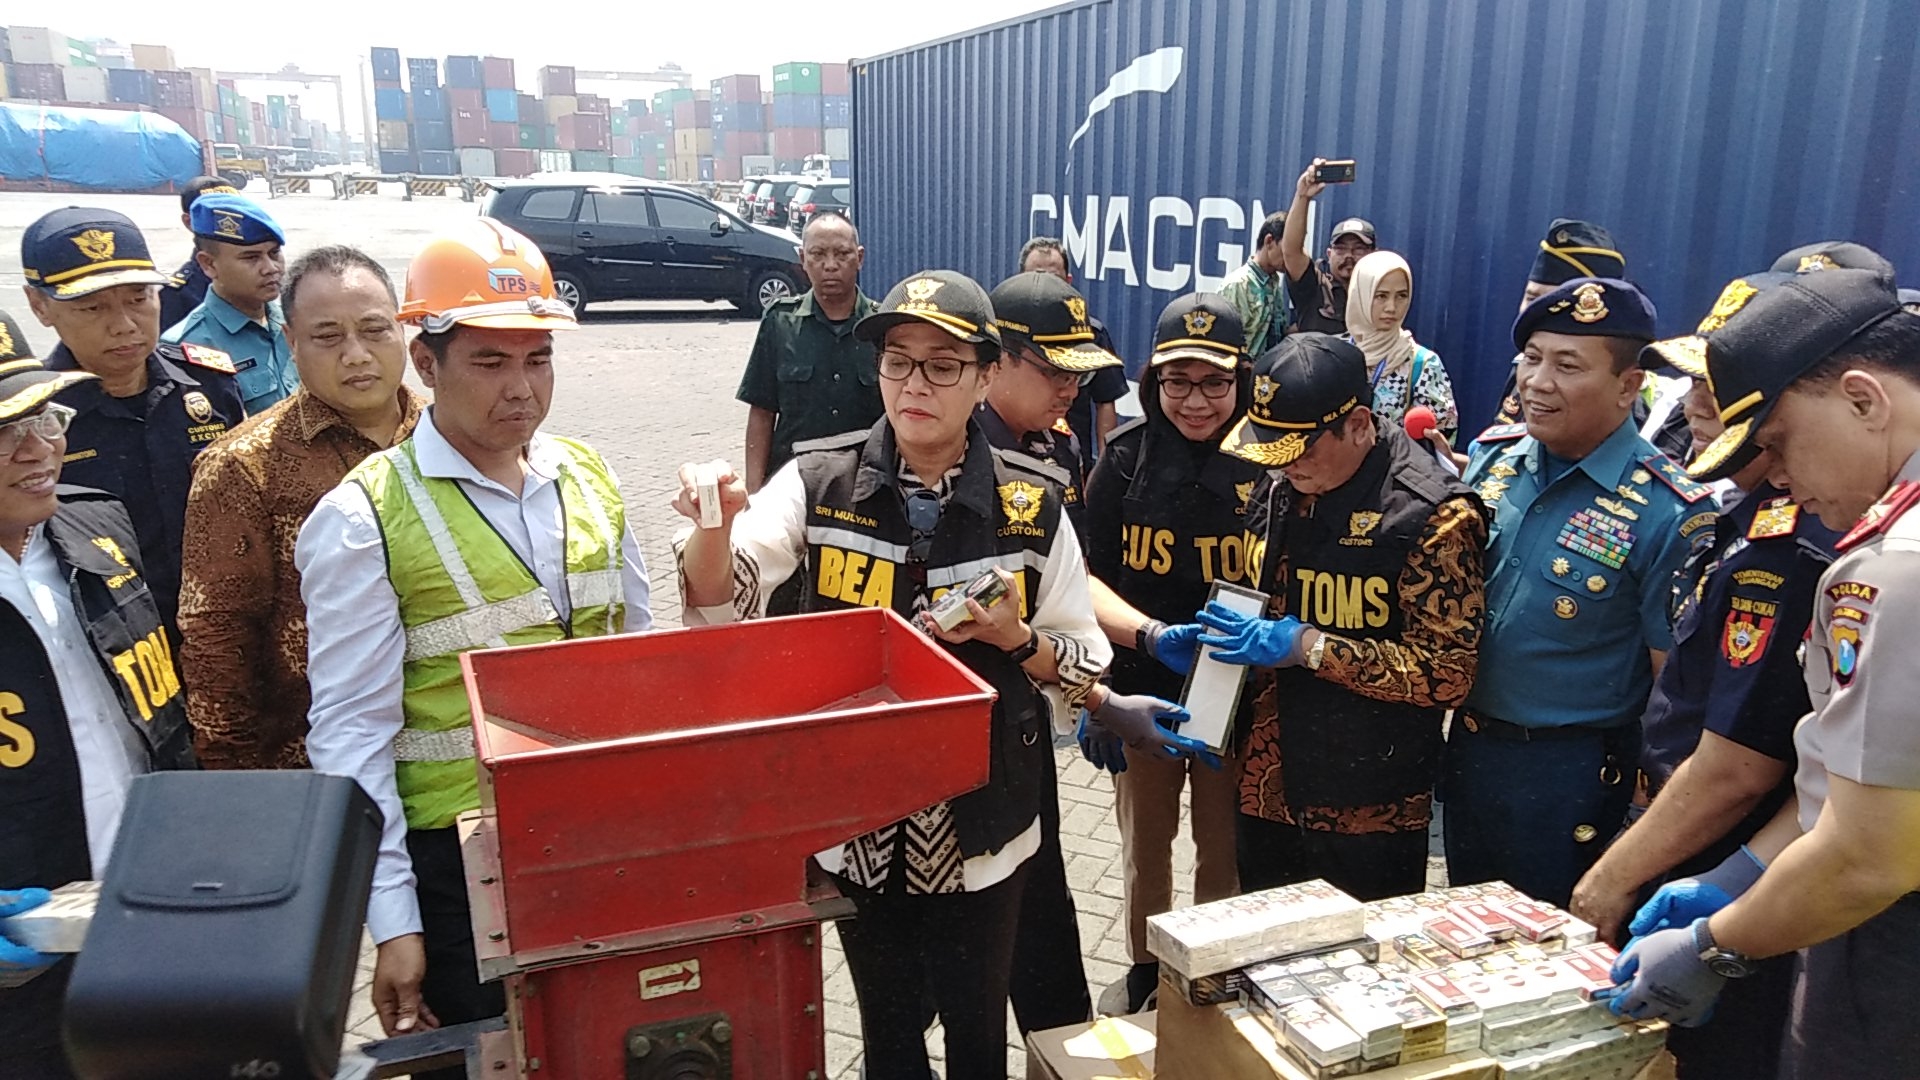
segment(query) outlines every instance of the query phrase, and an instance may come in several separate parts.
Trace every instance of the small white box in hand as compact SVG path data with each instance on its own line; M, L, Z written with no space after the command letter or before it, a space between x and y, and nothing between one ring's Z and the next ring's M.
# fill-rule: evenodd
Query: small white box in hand
M76 881L53 890L48 902L15 916L0 920L0 930L9 940L42 953L55 954L79 953L98 902L100 887L99 881Z
M706 463L695 466L695 486L700 515L698 524L701 529L718 529L724 524L719 480L720 470L716 463Z
M1179 734L1201 741L1214 752L1225 752L1232 737L1235 716L1247 673L1245 665L1223 663L1213 658L1214 646L1201 647L1184 690L1182 703L1191 718L1180 725ZM1264 593L1216 581L1209 599L1243 615L1262 617L1269 597Z

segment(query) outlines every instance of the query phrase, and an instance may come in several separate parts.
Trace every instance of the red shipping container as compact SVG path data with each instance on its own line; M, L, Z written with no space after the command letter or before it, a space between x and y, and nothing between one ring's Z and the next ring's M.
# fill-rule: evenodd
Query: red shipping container
M512 89L517 86L514 65L514 61L510 58L493 57L489 56L482 59L484 87L491 89Z
M577 96L575 68L566 66L547 66L540 71L538 84L542 96Z
M713 180L723 182L734 182L742 179L742 162L736 157L716 156L713 160Z
M465 110L485 113L485 89L477 88L446 87L444 91L449 108L456 111Z
M633 156L633 139L629 136L622 134L615 134L610 139L610 149L613 156L624 158Z
M510 147L495 150L495 167L499 175L511 177L523 177L532 175L537 169L538 159L538 150Z
M820 65L821 83L821 93L826 96L840 96L850 94L850 67L844 63L828 63Z
M600 115L577 113L561 117L556 127L558 148L568 150L591 150L606 151L610 147L606 118Z
M267 116L265 104L261 102L250 102L252 119L255 124L264 125L267 123Z
M508 122L490 121L488 126L489 136L489 145L498 148L516 148L518 144L518 125Z
M694 100L683 100L675 103L673 129L677 131L690 128L699 129L711 127L711 101L700 99Z
M773 130L771 143L773 156L783 160L804 158L809 155L824 153L824 139L822 130L817 128L782 128Z
M584 114L605 116L609 112L607 99L597 95L578 95L577 100L577 112Z
M451 129L455 148L490 146L490 123L483 108L477 111L466 109L455 109L451 116Z
M713 85L716 89L713 99L731 102L747 103L758 102L761 96L759 75L732 75L713 81Z
M208 141L209 133L205 126L205 114L190 104L185 106L160 106L157 111L177 124L191 136L203 142Z
M769 135L764 132L725 131L716 133L715 142L715 156L721 158L737 158L743 156L755 156L769 154Z

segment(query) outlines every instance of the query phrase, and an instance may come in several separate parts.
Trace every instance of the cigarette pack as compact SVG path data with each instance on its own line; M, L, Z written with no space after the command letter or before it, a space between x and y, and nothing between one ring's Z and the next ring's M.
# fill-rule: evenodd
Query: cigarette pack
M1224 752L1232 738L1235 717L1247 674L1246 665L1224 663L1214 658L1215 647L1207 646L1202 648L1187 678L1181 700L1191 719L1182 724L1182 734L1199 740L1216 752ZM1218 603L1240 614L1257 617L1264 613L1269 599L1267 594L1216 580L1209 597L1209 604ZM1357 929L1350 937L1362 937L1364 929Z
M1006 596L1008 591L1005 582L991 569L971 580L963 589L950 589L928 607L928 615L941 630L949 631L972 618L966 603L971 598L983 608L992 608Z
M1546 1005L1551 1009L1575 1005L1589 999L1590 994L1584 994L1585 980L1576 975L1574 971L1556 959L1548 959L1527 965L1523 970L1530 980L1546 988L1548 995Z
M1402 1043L1399 1058L1401 1063L1405 1064L1442 1056L1453 1051L1449 1049L1449 1026L1447 1018L1410 991L1402 996L1389 1007L1400 1018L1402 1026Z
M1574 952L1558 958L1556 962L1566 968L1581 988L1583 999L1590 999L1597 993L1610 989L1615 985L1608 966L1601 964L1590 955L1580 952Z
M719 481L720 471L718 464L709 462L695 466L695 486L700 516L698 525L702 529L718 529L724 522Z
M1345 984L1346 980L1341 973L1325 969L1314 970L1294 976L1317 995Z
M1453 963L1458 959L1454 954L1425 934L1416 932L1396 937L1392 942L1393 955L1396 966L1407 971L1439 970Z
M1566 922L1561 929L1561 935L1565 939L1568 948L1581 948L1595 943L1598 939L1597 929L1589 923L1569 915Z
M1543 1012L1485 1024L1480 1045L1488 1052L1495 1054L1509 1053L1583 1035L1614 1026L1617 1019L1602 1003L1582 1002Z
M1366 938L1353 941L1300 953L1278 957L1273 961L1285 965L1289 974L1302 974L1312 971L1347 968L1357 964L1372 963L1381 957L1378 943Z
M1450 903L1446 910L1460 924L1497 942L1507 940L1515 936L1516 930L1514 923L1485 901L1469 900Z
M1228 971L1277 957L1349 943L1365 935L1361 903L1323 881L1317 880L1226 899L1148 917L1148 949L1171 969L1192 979Z
M1502 1076L1511 1080L1628 1080L1634 1078L1665 1042L1666 1024L1656 1021L1617 1025L1497 1057Z
M1576 947L1571 951L1586 956L1610 970L1619 958L1619 952L1607 943L1595 941Z
M1189 1005L1204 1007L1238 1001L1244 975L1239 971L1224 972L1193 979L1169 969L1162 969L1163 980L1169 983Z
M1319 1002L1359 1037L1362 1058L1377 1059L1399 1053L1403 1036L1401 1020L1387 1004L1394 996L1389 989L1376 990L1381 984L1360 984L1348 982L1328 989L1320 997Z
M1476 1010L1475 1002L1446 974L1435 971L1413 973L1405 977L1411 991L1443 1013L1449 1015Z
M1256 976L1250 969L1242 983L1242 995L1249 1008L1262 1012L1278 1021L1286 1007L1298 1001L1312 999L1316 992L1299 978L1279 972L1277 968L1267 965L1259 969L1263 974Z
M48 902L21 914L0 920L0 933L13 942L46 954L68 954L80 952L100 894L100 883L96 881L77 881L53 889Z
M1497 910L1512 923L1518 935L1529 942L1538 942L1553 936L1565 936L1562 932L1569 919L1567 915L1557 909L1527 900L1511 900L1499 904Z
M1464 958L1476 957L1492 952L1496 946L1492 938L1465 925L1449 914L1428 919L1422 925L1422 932L1429 938L1437 942L1455 955Z
M1529 987L1525 979L1511 972L1499 974L1453 975L1453 980L1460 990L1466 993L1480 1011L1484 1023L1497 1023L1542 1011L1546 996L1544 991L1536 992Z
M1362 1042L1360 1036L1334 1015L1319 1000L1309 999L1294 1002L1284 1010L1279 1025L1285 1043L1305 1062L1322 1067L1336 1066L1348 1062L1358 1062L1362 1056Z

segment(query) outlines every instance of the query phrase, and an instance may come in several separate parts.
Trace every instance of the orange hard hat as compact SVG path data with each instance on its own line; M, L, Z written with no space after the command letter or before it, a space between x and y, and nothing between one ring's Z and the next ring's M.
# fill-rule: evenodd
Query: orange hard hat
M485 329L557 330L578 328L572 307L554 297L553 276L545 256L531 240L494 220L482 216L434 238L410 263L406 277L404 299L398 314L400 321L418 324L428 332L443 333L460 324Z

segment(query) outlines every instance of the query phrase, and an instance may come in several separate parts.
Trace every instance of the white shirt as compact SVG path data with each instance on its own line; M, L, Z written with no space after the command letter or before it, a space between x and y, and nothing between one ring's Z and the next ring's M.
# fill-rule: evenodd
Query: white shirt
M748 596L737 591L733 604L685 608L683 619L686 626L715 625L763 615L766 597L798 569L809 544L805 490L796 460L779 470L734 518L730 534L736 562L750 562L757 569L759 582L751 610L740 610ZM1084 654L1079 673L1062 668L1063 678L1095 679L1112 661L1112 647L1095 621L1086 566L1069 518L1062 512L1051 548L1042 566L1040 584L1027 621L1036 631L1077 644ZM980 891L1011 876L1040 847L1041 827L1038 816L1030 826L1001 849L966 859L963 870L966 891ZM1071 734L1076 728L1078 708L1070 705L1058 684L1040 686L1051 707L1055 731ZM838 845L814 855L824 869L839 873L844 867L844 846ZM1016 553L991 561L1016 575L1024 568L1024 555ZM676 547L692 532L688 527L677 538Z
M13 605L33 628L46 652L63 704L77 757L93 877L102 878L123 813L131 779L150 770L145 741L130 721L86 632L84 621L73 605L64 574L41 527L30 533L23 562L0 550L0 598Z
M392 742L402 728L403 664L406 642L397 596L388 577L384 541L373 508L360 486L344 483L323 498L304 525L296 543L295 562L300 572L309 633L309 680L312 691L307 750L315 772L353 777L381 808L385 820L367 915L368 930L377 943L421 930L414 876L405 843L407 826L396 783ZM565 583L564 514L555 480L563 457L552 441L536 433L528 445L528 474L518 495L485 476L438 433L431 408L423 413L412 436L419 473L426 477L453 480L534 574L564 619L571 613ZM629 633L651 629L649 584L642 556L629 524L622 538L625 627Z

